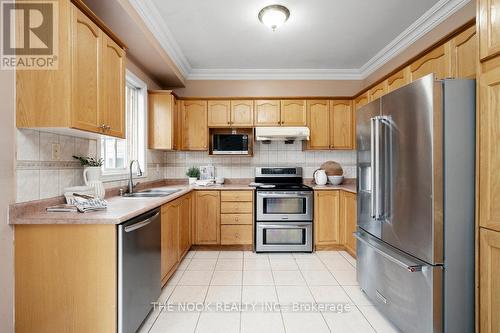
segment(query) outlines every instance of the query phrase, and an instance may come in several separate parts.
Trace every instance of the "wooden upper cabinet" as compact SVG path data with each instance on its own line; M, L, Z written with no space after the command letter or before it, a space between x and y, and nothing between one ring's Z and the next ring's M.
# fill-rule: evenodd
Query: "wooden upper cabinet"
M182 145L182 128L181 101L178 100L174 98L174 127L173 134L174 132L173 139L173 149L176 150L180 150Z
M329 191L328 189L324 191L315 191L314 196L314 233L315 245L337 245L341 244L340 229L340 191L336 190Z
M255 126L280 126L281 119L280 114L280 100L255 100Z
M478 113L479 117L478 129L480 129L479 134L479 149L478 153L479 163L479 215L479 222L480 226L500 231L500 155L499 151L500 133L500 120L499 116L500 104L500 58L496 58L487 63L482 64L483 70L479 79L479 100L480 100Z
M330 105L328 100L307 100L307 125L310 130L310 140L306 144L308 149L330 149Z
M330 103L330 148L335 149L353 149L354 131L353 119L352 100L332 100Z
M172 270L176 265L178 261L179 237L179 206L180 200L176 200L162 206L161 209L161 277L163 281L167 277L172 274Z
M387 82L387 91L388 93L393 91L409 83L410 83L410 74L409 67L405 67L405 68L399 71L392 75L386 80Z
M498 232L480 228L479 237L479 251L480 255L479 264L479 318L479 330L483 333L493 333L500 332L500 318L498 314L500 311L500 233Z
M410 76L412 82L422 77L431 73L435 74L436 79L441 79L451 77L451 61L450 42L448 42L435 48L434 49L418 59L409 66L410 70Z
M231 112L230 101L226 100L215 100L211 101L208 101L208 127L229 127L231 124Z
M368 91L368 97L370 102L379 98L387 93L387 82L385 81L383 81L381 82L372 88Z
M58 68L53 70L16 70L16 126L22 128L50 128L55 131L64 131L70 128L101 134L123 138L125 134L125 57L124 45L116 42L117 38L108 36L110 30L95 22L82 10L69 1L58 1Z
M452 78L476 78L477 54L477 46L476 29L475 25L467 29L451 40L452 73Z
M220 191L195 191L195 235L194 244L220 244Z
M500 0L478 0L477 3L478 8L477 13L478 28L479 36L479 51L481 60L494 56L500 53L500 20L498 19L500 4Z
M72 52L72 73L73 80L67 80L73 83L73 87L72 91L73 95L71 125L75 128L93 132L100 132L103 119L103 114L101 114L101 98L100 94L101 88L101 51L103 44L102 33L98 26L94 23L76 7L72 6L71 10ZM44 89L41 85L38 89Z
M125 51L107 35L103 34L102 42L102 86L101 90L102 106L102 112L100 112L102 119L101 123L105 126L104 130L104 134L116 137L125 138L125 78L126 58Z
M148 145L149 149L171 150L176 148L176 131L178 131L177 123L178 125L178 114L176 114L177 105L171 91L167 90L148 91L148 138L149 136Z
M356 112L359 108L360 108L365 105L369 102L369 99L368 92L365 92L354 99L354 108Z
M356 194L349 192L345 191L341 191L340 196L340 225L342 240L342 242L346 247L351 254L355 255L356 251L356 240L353 234L356 230L357 220L357 205L356 201L357 199Z
M208 150L208 136L207 113L207 101L201 101L197 100L189 101L181 101L182 136L181 150Z
M306 118L306 100L281 100L281 123L280 121L281 126L305 126L307 121Z
M254 100L231 100L231 125L234 127L252 127L254 123Z

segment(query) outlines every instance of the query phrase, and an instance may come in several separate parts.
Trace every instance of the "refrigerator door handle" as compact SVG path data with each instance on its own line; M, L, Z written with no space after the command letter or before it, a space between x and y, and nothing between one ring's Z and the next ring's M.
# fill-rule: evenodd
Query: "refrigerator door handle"
M395 253L392 255L388 253L381 248L385 245L378 245L379 241L371 240L368 235L362 232L353 233L354 237L387 259L404 268L411 273L418 272L422 271L424 265L413 261L401 255L398 255Z
M381 179L382 175L381 164L381 156L380 151L381 147L380 140L381 133L380 132L381 118L382 117L378 116L371 119L371 166L372 170L371 175L371 216L376 220L381 220L382 216L382 188Z
M372 218L376 218L376 214L375 210L376 204L376 189L375 185L376 183L375 179L377 171L376 168L376 156L375 151L376 143L375 136L376 118L371 118L370 121L371 130L370 135L371 144L370 157L371 172L370 175L370 190L371 194L370 198L371 204L371 212L370 214Z

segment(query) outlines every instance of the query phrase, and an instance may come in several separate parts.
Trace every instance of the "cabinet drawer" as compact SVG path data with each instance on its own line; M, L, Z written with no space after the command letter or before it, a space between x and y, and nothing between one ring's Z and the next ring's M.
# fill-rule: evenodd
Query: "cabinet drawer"
M221 213L252 213L253 209L253 203L251 202L221 202Z
M221 214L221 225L228 224L248 225L252 225L252 219L253 215L251 214Z
M252 225L222 225L221 228L221 245L242 244L252 244Z
M243 202L247 201L251 202L253 198L253 192L251 191L221 191L221 201L238 202Z

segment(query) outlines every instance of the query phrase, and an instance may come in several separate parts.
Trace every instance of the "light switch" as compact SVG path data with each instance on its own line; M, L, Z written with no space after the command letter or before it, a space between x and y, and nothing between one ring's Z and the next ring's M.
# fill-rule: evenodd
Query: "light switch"
M52 146L52 160L60 160L60 144L58 143L53 143Z

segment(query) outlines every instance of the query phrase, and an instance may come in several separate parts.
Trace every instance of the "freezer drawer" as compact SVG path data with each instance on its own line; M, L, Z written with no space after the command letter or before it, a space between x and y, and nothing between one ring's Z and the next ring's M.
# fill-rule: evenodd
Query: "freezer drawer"
M443 332L442 313L442 289L443 273L442 266L432 266L395 249L363 231L359 231L355 234L357 239L357 277L361 288L378 309L402 331L407 333L414 332Z

